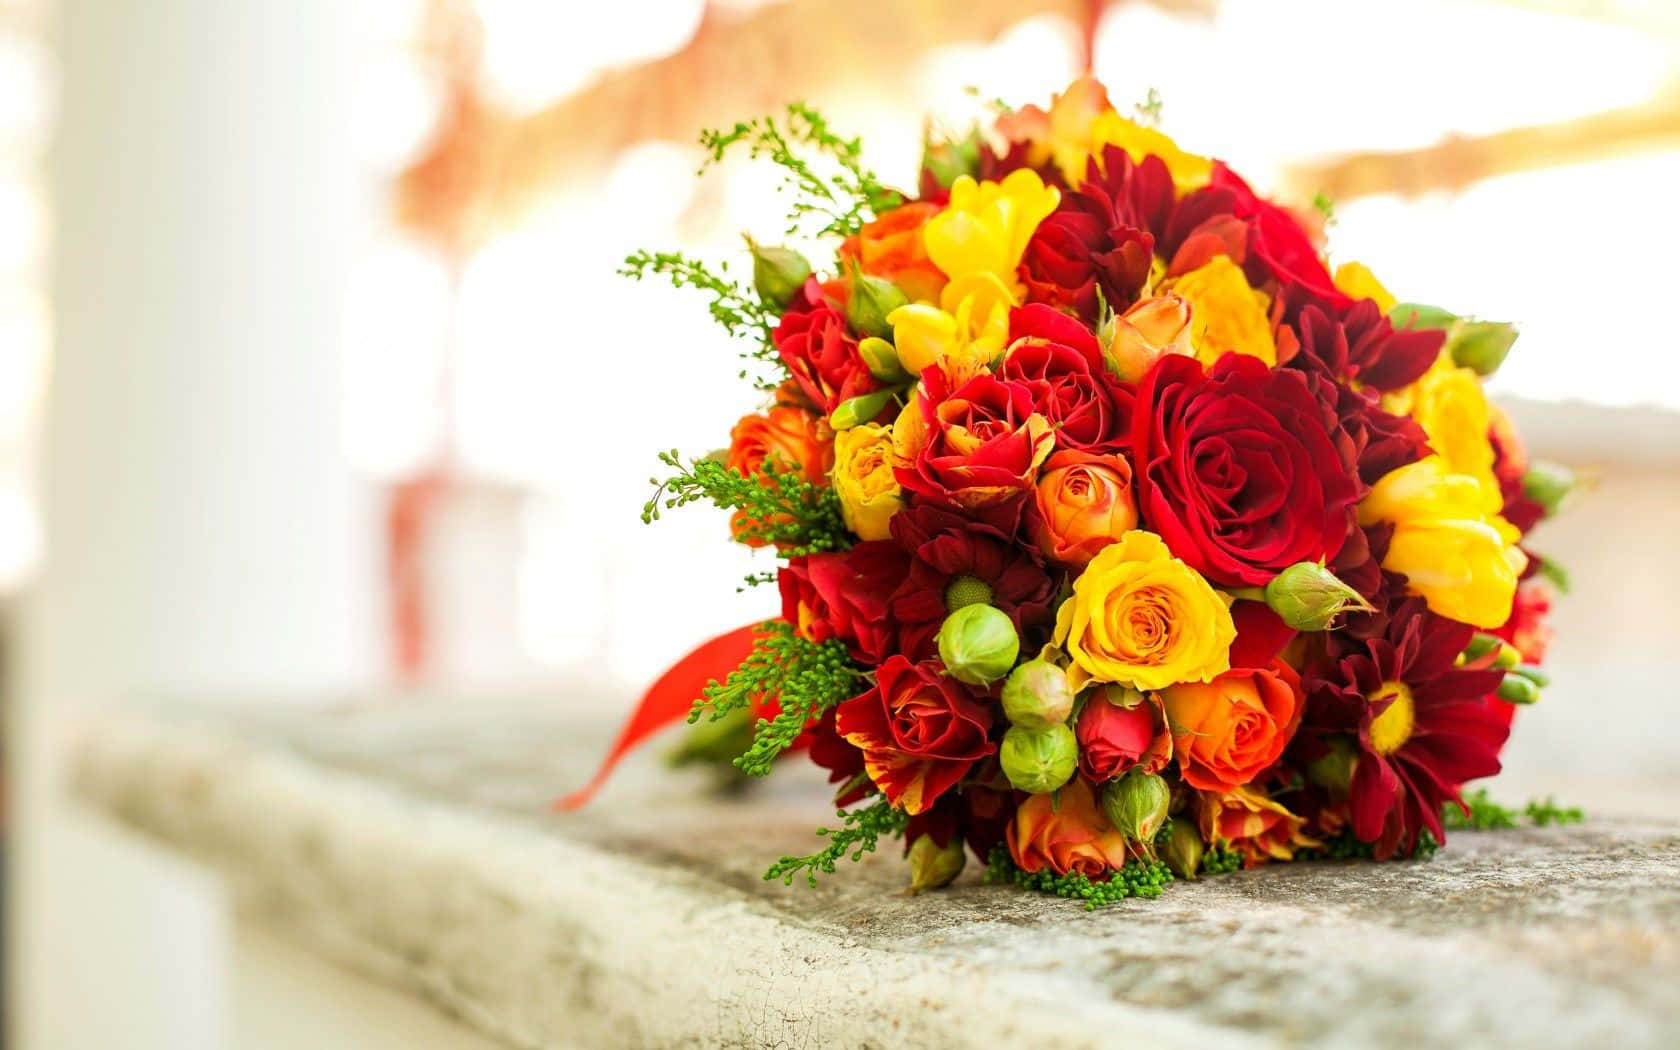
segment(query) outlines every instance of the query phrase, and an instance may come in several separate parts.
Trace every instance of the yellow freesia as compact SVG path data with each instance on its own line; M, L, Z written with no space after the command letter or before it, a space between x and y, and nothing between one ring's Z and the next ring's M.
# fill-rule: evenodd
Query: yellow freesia
M1172 282L1170 290L1190 305L1191 344L1199 360L1209 367L1227 351L1258 357L1269 366L1277 365L1277 355L1269 314L1270 298L1249 285L1241 269L1227 255L1218 255L1200 267L1181 276Z
M1054 211L1061 197L1057 188L1046 186L1036 172L1025 168L1008 174L1001 182L977 182L970 176L959 176L951 186L948 208L925 223L923 234L925 249L936 266L952 280L978 273L992 274L1012 290L1017 284L1016 271L1026 247L1040 222Z
M1106 146L1115 145L1124 149L1134 162L1141 163L1145 157L1152 155L1160 157L1171 173L1176 191L1183 194L1207 185L1211 177L1212 164L1211 159L1184 151L1168 136L1159 130L1145 126L1122 116L1111 109L1097 116L1090 127L1091 152L1099 157ZM1074 186L1083 181L1086 172L1082 161L1076 176L1064 169L1064 174Z
M1443 352L1429 370L1412 385L1385 398L1384 406L1410 416L1424 429L1433 450L1441 456L1450 472L1475 478L1481 488L1481 508L1488 513L1497 513L1502 507L1501 489L1493 471L1495 453L1489 437L1493 416L1480 378L1473 370L1455 365L1449 353Z
M1338 266L1333 276L1333 282L1336 288L1354 300L1372 299L1384 315L1389 314L1397 303L1396 299L1378 280L1370 269L1362 263L1351 261Z
M1486 511L1482 484L1472 476L1453 472L1442 456L1431 456L1393 471L1379 480L1358 507L1358 521L1363 527L1386 521L1394 526L1383 568L1406 575L1410 590L1422 596L1434 612L1485 629L1498 628L1509 618L1518 580L1528 561L1516 544L1520 534L1505 519Z
M1015 300L1010 289L993 273L980 271L950 281L941 292L940 307L916 302L897 308L888 315L901 367L916 376L929 366L939 364L958 382L977 373L1002 353L1008 341L1009 314Z

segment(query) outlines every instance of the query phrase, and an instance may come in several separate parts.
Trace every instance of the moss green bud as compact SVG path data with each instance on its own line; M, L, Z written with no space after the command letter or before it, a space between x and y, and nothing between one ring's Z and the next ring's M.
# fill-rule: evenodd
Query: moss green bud
M1005 733L999 753L1000 766L1013 788L1035 794L1047 794L1065 785L1074 775L1077 759L1077 744L1072 730L1063 723L1043 729L1014 726Z
M830 415L830 426L835 430L846 430L874 420L892 402L894 395L893 390L881 390L848 399L838 404Z
M860 341L858 348L859 354L874 377L884 382L895 384L906 383L910 378L909 373L902 367L895 346L888 340L874 336L869 336Z
M950 613L942 624L937 639L939 655L950 675L960 681L974 685L987 685L1009 673L1019 656L1019 637L1009 616L991 605L969 604Z
M910 893L914 894L948 885L961 873L966 863L966 853L961 838L954 836L945 847L938 846L931 835L923 834L910 845L908 856L911 873Z
M1162 858L1176 877L1192 882L1198 877L1205 848L1199 833L1188 821L1175 819L1168 835Z
M1520 705L1530 705L1540 700L1540 687L1530 678L1521 674L1513 673L1506 675L1496 692L1498 698L1509 703Z
M1267 584L1263 592L1266 604L1290 627L1300 631L1313 632L1326 630L1337 616L1350 611L1371 611L1373 607L1364 597L1343 582L1325 567L1314 562L1300 562L1284 569Z
M1510 323L1462 320L1448 331L1447 347L1455 364L1469 368L1483 376L1491 375L1499 368L1510 351L1518 335L1516 328Z
M1495 635L1478 632L1471 639L1464 650L1462 655L1465 662L1474 662L1502 647L1505 643Z
M1349 792L1354 769L1357 759L1357 753L1351 741L1341 737L1332 737L1328 742L1329 750L1323 755L1309 763L1306 768L1306 776L1313 783L1326 789L1337 799L1345 798Z
M957 140L944 140L936 142L928 132L924 132L922 171L941 188L949 188L956 179L962 175L977 176L981 142L981 135L978 127L973 127L964 138Z
M1002 706L1007 719L1014 725L1030 728L1047 728L1067 722L1072 713L1074 694L1065 670L1043 659L1034 659L1021 664L1011 672L1001 691Z
M1548 516L1554 515L1564 506L1567 499L1581 486L1581 482L1575 473L1568 468L1555 463L1536 461L1522 478L1522 488L1525 496L1541 504Z
M948 584L944 593L944 602L948 612L954 612L969 605L990 604L993 594L993 589L987 582L973 575L964 574L953 578Z
M1398 303L1389 312L1389 318L1396 328L1431 329L1450 329L1459 319L1456 315L1439 307L1412 303Z
M846 306L846 319L854 331L862 336L886 337L892 330L886 319L895 309L908 303L908 297L892 281L854 271L851 280L851 289Z
M1122 834L1133 849L1151 858L1155 857L1154 838L1167 816L1172 793L1164 778L1135 769L1104 786L1101 798L1102 809L1112 825Z
M797 252L785 247L759 245L749 237L747 241L753 260L753 283L755 291L765 303L779 310L785 309L813 272L809 262Z

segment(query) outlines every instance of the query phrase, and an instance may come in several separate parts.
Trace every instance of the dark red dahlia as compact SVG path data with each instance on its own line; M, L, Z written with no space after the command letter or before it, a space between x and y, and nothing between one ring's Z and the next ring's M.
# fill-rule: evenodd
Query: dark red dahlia
M911 555L908 571L890 599L889 612L898 633L898 651L913 659L930 658L936 651L935 636L948 612L947 591L958 582L974 591L989 590L989 603L1008 614L1022 637L1022 651L1036 651L1053 622L1053 607L1059 585L1036 550L1016 544L1007 533L947 507L919 503L897 513L890 522L894 540Z
M1446 841L1440 813L1446 803L1459 803L1463 784L1498 773L1509 726L1486 701L1501 683L1502 671L1461 669L1454 663L1474 634L1474 628L1429 612L1421 599L1412 598L1394 609L1384 634L1311 669L1304 681L1309 707L1301 736L1323 748L1326 737L1340 737L1353 743L1357 756L1349 789L1352 830L1361 841L1373 843L1378 859L1413 851L1424 829L1442 842Z
M1339 425L1335 438L1346 460L1354 463L1361 483L1368 487L1391 471L1430 455L1427 435L1415 420L1388 412L1380 407L1380 397L1374 390L1358 389L1336 380L1324 372L1308 368L1305 372L1310 389L1335 417Z
M1421 377L1438 358L1446 333L1436 329L1396 329L1373 300L1362 300L1339 313L1308 293L1288 288L1280 295L1277 308L1284 323L1292 326L1300 347L1290 363L1298 368L1321 370L1339 382L1353 382L1382 391L1399 389Z

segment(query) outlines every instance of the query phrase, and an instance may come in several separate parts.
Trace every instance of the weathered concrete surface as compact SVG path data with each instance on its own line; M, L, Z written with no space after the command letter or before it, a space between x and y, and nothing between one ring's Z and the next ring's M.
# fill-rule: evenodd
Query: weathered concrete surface
M1647 820L1595 821L1577 828L1458 835L1431 863L1285 866L1172 887L1159 902L1128 901L1098 912L964 877L951 891L908 899L898 858L875 856L815 890L762 883L758 873L779 852L807 852L826 807L814 778L798 773L740 802L716 802L697 777L630 767L591 812L549 815L544 800L580 782L607 732L534 709L430 704L293 715L278 721L89 715L73 743L74 788L84 800L223 869L248 907L339 959L416 991L515 1046L1062 1047L1672 1047L1680 1044L1680 824Z

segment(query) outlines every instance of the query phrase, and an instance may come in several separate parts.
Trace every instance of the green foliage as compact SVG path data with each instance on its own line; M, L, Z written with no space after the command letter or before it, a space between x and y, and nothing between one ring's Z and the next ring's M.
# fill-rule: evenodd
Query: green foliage
M1094 881L1079 872L1060 877L1048 869L1035 873L1027 873L1014 864L1006 846L997 846L990 853L984 880L987 884L1013 884L1029 889L1066 898L1082 900L1087 911L1130 897L1155 900L1174 878L1165 863L1140 859L1131 860L1104 881Z
M1370 860L1374 858L1374 844L1359 840L1349 828L1337 836L1327 840L1322 850L1302 850L1295 855L1298 860ZM1409 858L1415 860L1425 860L1431 858L1439 848L1439 843L1429 831L1425 830L1420 835L1417 843Z
M709 294L708 313L729 335L754 341L743 355L751 364L741 372L741 378L752 378L760 389L772 389L789 375L770 337L779 318L774 308L764 302L751 287L729 276L727 263L720 263L715 271L704 262L679 253L638 251L626 257L619 274L641 281L650 274L665 277L677 288L693 288Z
M1334 203L1326 192L1320 190L1315 195L1311 203L1313 208L1320 213L1327 227L1335 224Z
M850 542L843 522L838 494L831 485L811 483L795 472L781 470L767 461L761 474L746 476L711 458L694 459L685 466L676 450L660 453L660 461L677 472L666 480L649 479L656 491L641 509L644 524L658 520L663 510L678 508L704 499L725 510L744 512L738 538L744 541L758 541L776 546L785 558L845 548Z
M799 636L790 624L777 620L760 625L752 652L725 680L710 682L688 715L691 725L707 713L714 722L751 708L754 702L776 698L780 709L773 718L756 720L751 744L733 763L748 776L767 776L776 757L798 737L808 723L833 706L858 694L865 684L861 671L852 663L843 643L834 639L815 645Z
M728 129L703 131L699 142L709 155L705 167L722 160L734 148L744 144L750 158L766 157L785 171L784 188L791 193L788 233L796 233L812 218L823 222L815 234L849 236L880 212L900 203L903 196L888 188L861 163L861 142L856 138L845 138L835 134L819 111L801 102L790 103L782 120L770 115L738 123ZM826 174L801 152L825 158L833 170Z
M1560 594L1567 595L1571 589L1571 577L1567 568L1549 556L1540 556L1539 574L1552 583Z
M1144 101L1134 105L1139 122L1152 127L1159 127L1162 117L1164 102L1160 92L1154 87L1150 87Z
M850 810L836 810L843 823L839 828L818 828L817 835L829 839L829 844L817 853L804 857L784 856L767 870L763 877L767 881L781 879L785 885L791 885L795 876L803 872L810 887L816 888L818 874L834 874L838 860L849 857L855 863L866 853L875 851L880 837L898 837L905 829L909 817L901 810L893 806L883 797L878 797L867 806Z
M1490 830L1515 828L1525 822L1538 827L1578 823L1585 819L1582 810L1576 807L1559 807L1551 795L1543 800L1531 800L1521 810L1505 806L1493 801L1485 788L1462 795L1468 814L1453 806L1448 806L1443 814L1443 824L1450 830Z

